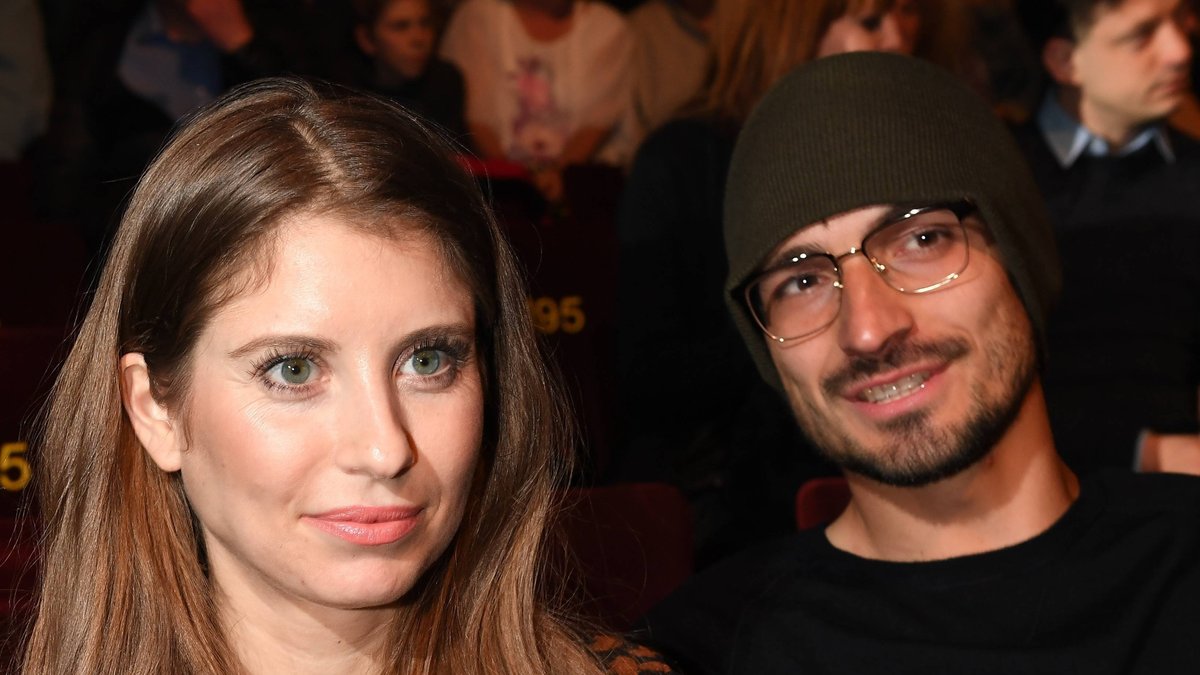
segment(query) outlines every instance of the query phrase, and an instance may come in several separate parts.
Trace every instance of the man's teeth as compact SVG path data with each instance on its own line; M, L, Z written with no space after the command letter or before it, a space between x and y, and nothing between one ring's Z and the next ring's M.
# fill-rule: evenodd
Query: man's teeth
M929 378L929 374L924 372L917 372L890 383L865 389L859 395L860 399L872 403L883 403L906 396L924 387L925 381Z

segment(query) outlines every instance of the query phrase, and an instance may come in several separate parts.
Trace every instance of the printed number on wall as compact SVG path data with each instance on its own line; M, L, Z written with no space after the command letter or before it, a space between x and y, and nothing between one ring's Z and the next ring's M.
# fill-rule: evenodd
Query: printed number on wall
M0 488L10 491L20 491L27 486L31 478L31 469L29 463L23 456L27 449L27 444L23 442L11 442L0 445Z
M571 334L578 333L583 330L586 322L586 317L582 307L582 296L573 295L557 299L550 297L529 298L529 307L535 327L544 334L552 334L560 332Z

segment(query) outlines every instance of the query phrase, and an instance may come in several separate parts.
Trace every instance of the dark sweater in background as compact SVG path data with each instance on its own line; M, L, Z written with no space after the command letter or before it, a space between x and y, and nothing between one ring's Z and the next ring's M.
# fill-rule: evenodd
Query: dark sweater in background
M467 131L464 117L465 103L465 84L461 72L452 64L444 60L433 58L423 74L397 86L385 87L369 81L364 83L364 87L414 112L423 118L439 125L455 140L467 145Z
M1051 211L1063 268L1063 293L1050 325L1050 355L1044 382L1056 444L1071 467L1082 474L1101 466L1132 467L1139 435L1144 429L1162 433L1197 433L1197 390L1200 385L1200 143L1175 132L1167 132L1175 160L1168 162L1154 142L1125 157L1080 157L1064 170L1033 124L1014 131Z

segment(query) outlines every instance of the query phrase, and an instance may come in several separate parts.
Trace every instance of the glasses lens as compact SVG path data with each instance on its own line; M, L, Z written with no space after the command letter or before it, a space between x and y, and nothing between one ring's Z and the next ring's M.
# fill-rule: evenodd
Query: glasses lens
M938 286L960 274L966 268L968 252L965 230L957 213L949 209L933 209L917 212L910 216L887 225L872 233L864 243L865 254L882 267L881 272L891 286L903 292L918 293Z
M838 308L838 272L832 259L825 255L801 254L785 265L763 275L747 291L749 303L756 319L765 330L776 338L788 339L805 335L826 326L836 315Z

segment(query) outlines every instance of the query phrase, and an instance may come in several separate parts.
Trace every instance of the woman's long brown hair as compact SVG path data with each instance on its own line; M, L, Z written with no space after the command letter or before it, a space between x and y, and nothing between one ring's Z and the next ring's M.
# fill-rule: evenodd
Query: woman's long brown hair
M332 213L368 232L395 238L417 229L439 243L445 262L473 291L484 374L486 421L480 465L459 532L443 557L397 605L384 673L586 673L600 670L569 624L547 603L542 560L553 497L569 463L570 423L528 317L522 275L474 181L458 167L447 144L404 111L374 99L325 90L293 80L267 80L237 89L184 125L145 172L122 221L95 297L55 386L38 445L39 500L45 525L43 578L37 616L22 663L24 673L232 673L242 671L219 619L199 531L178 476L160 471L139 444L121 405L118 364L121 353L144 353L156 398L185 419L193 345L215 310L268 272L281 221L299 213Z

